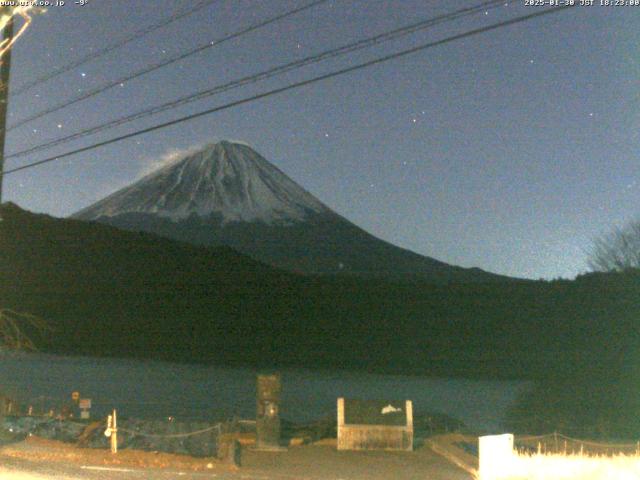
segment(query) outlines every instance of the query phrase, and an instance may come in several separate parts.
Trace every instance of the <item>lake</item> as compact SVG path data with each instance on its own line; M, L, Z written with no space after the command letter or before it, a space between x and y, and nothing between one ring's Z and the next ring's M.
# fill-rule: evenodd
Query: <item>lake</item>
M43 354L1 353L0 358L0 390L27 406L32 405L36 411L49 410L70 402L71 392L79 391L82 398L92 398L92 417L102 416L115 407L121 417L156 418L172 416L183 419L218 420L235 416L248 419L255 418L255 369L177 364L167 362L56 356ZM372 374L359 372L330 371L299 369L282 369L282 393L281 416L286 419L301 422L312 421L334 413L337 397L372 399L413 400L415 415L434 412L443 413L462 421L469 427L482 433L501 433L501 423L507 410L528 383L520 381L494 381L434 378L414 376Z

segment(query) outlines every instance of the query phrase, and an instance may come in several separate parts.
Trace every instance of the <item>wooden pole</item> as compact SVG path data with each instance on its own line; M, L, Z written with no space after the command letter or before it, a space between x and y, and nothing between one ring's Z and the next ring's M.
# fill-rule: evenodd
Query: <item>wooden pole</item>
M111 442L111 452L115 454L116 452L117 454L117 422L116 411L115 409L113 410L112 419L111 434L110 438Z
M345 404L344 398L341 397L337 399L337 449L341 450L343 446L343 440L345 420L345 407L344 402Z
M11 49L8 49L0 62L0 152L0 204L2 203L2 199L4 175L4 156L6 133L8 104L9 86L11 62ZM2 37L5 42L9 43L13 40L14 32L14 24L13 19L10 19L2 31ZM3 7L0 11L0 13L4 13L8 7Z
M409 437L405 446L408 451L412 451L413 449L414 430L413 429L413 406L411 400L406 400L405 405L407 434Z

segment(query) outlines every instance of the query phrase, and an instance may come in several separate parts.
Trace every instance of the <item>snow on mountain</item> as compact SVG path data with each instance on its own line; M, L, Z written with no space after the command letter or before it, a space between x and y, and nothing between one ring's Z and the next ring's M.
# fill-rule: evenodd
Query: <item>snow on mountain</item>
M246 144L237 142L221 141L207 146L200 151L188 154L183 158L153 172L132 185L124 188L74 215L78 219L92 220L102 217L111 217L128 213L141 213L157 215L177 222L193 215L200 217L220 215L223 223L260 221L269 224L284 225L302 221L311 214L330 212L328 208Z
M417 276L436 283L460 281L503 281L501 277L476 269L464 269L401 248L379 239L328 208L247 145L239 142L219 141L196 151L190 150L131 185L71 216L81 220L96 221L129 231L143 231L197 245L216 246L225 245L263 263L297 273L320 274L343 274L401 278Z

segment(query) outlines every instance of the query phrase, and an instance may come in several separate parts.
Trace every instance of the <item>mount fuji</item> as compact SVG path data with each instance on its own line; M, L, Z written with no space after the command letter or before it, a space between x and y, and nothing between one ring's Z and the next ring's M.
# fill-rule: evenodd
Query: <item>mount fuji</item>
M73 215L75 219L100 222L128 230L149 232L193 244L212 246L226 245L260 261L286 270L309 274L346 274L393 278L415 278L437 283L503 281L512 280L474 268L456 267L393 245L375 237L334 212L246 144L236 142L220 141L179 159Z

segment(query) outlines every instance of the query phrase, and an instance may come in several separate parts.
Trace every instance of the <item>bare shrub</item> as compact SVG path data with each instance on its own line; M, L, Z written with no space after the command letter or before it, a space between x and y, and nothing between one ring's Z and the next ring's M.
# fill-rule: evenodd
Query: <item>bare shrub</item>
M640 220L636 220L621 228L616 228L610 233L600 237L595 240L592 249L589 253L588 264L591 270L605 272L616 271L620 272L640 268Z

